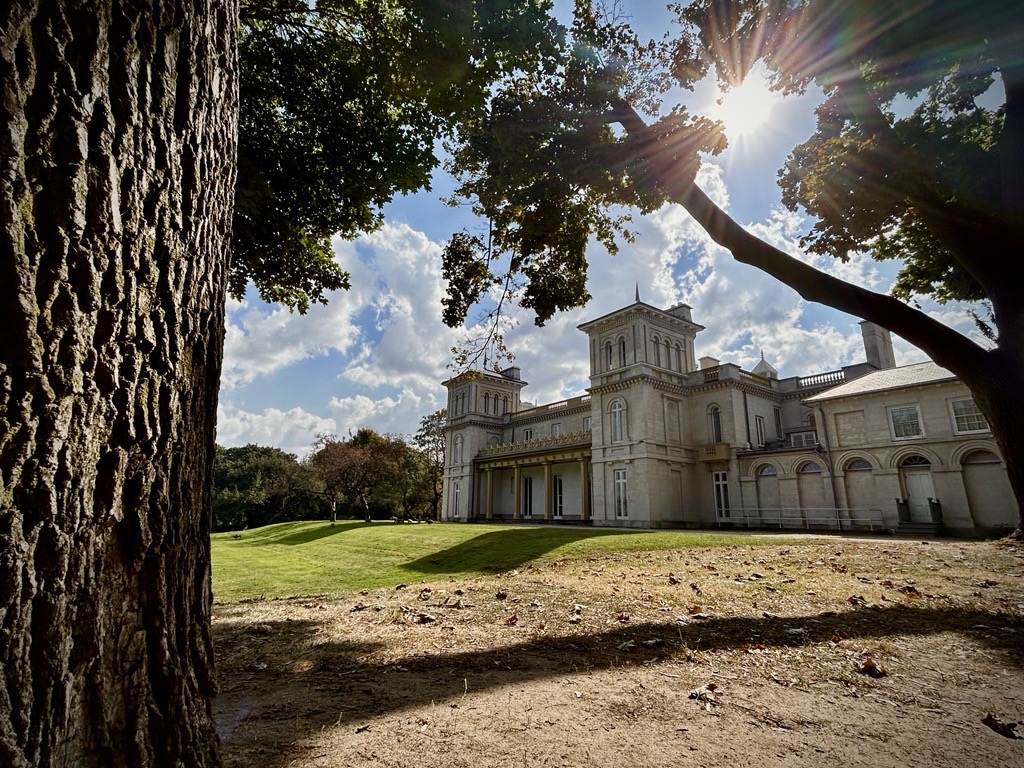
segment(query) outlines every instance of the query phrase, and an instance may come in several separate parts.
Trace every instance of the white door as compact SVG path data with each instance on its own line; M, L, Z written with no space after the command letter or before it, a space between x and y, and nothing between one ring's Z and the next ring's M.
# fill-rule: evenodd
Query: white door
M934 498L935 494L930 469L922 468L918 469L904 469L904 476L911 518L915 522L931 522L931 517L928 500L930 498Z

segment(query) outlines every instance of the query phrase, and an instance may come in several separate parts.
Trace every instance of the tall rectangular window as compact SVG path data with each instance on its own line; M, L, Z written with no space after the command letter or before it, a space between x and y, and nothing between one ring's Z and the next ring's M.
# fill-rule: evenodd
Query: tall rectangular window
M553 516L556 518L562 518L564 510L563 481L562 476L556 475L552 477L553 509Z
M561 422L556 422L551 425L551 436L553 437L562 436L562 426Z
M626 518L628 514L627 503L627 494L626 473L626 469L616 469L613 474L614 482L614 505L616 518Z
M988 431L990 428L986 418L972 398L951 401L950 406L953 414L955 430L958 434L974 432Z
M523 490L521 502L522 508L522 513L524 517L528 517L532 515L533 501L532 493L533 477L523 477Z
M583 418L583 432L587 432L591 431L591 416L587 416Z
M459 513L460 497L460 482L454 482L452 488L452 500L451 517L458 517Z
M776 438L783 438L783 433L781 409L777 407L773 408L774 414L774 418L776 434Z
M614 443L625 441L625 414L624 409L621 403L617 401L612 404L610 411L610 425L611 441Z
M895 439L903 439L919 437L923 436L919 411L917 405L890 407L889 413L892 435Z
M523 438L522 436L523 441L529 441L533 439L533 428L527 428L523 430Z
M720 518L726 518L730 517L730 511L728 481L728 476L727 472L714 472L713 476L715 503L717 516Z
M765 435L765 419L761 416L755 416L756 445L762 448L765 444L766 433Z

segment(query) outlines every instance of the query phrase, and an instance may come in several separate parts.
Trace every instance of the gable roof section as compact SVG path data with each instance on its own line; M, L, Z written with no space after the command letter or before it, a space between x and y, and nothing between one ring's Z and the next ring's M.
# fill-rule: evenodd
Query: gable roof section
M910 387L957 380L956 376L946 369L931 361L923 363L875 371L807 398L804 402L813 403L891 390L897 390Z

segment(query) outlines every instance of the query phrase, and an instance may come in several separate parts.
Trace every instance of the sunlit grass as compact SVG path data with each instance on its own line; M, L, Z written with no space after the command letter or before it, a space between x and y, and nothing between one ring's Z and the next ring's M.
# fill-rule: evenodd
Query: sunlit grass
M279 524L243 532L215 534L212 538L214 598L226 602L249 598L343 593L413 582L506 571L533 562L565 558L578 558L618 551L638 551L745 544L757 541L757 537L696 532L624 531L594 528L528 527L473 524L411 524L344 522L334 526L318 521Z

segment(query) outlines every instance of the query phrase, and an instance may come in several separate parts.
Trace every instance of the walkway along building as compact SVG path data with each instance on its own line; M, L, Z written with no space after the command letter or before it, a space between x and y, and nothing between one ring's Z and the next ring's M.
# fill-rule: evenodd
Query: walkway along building
M939 527L962 534L1010 531L1017 521L1016 507L1003 462L987 424L964 384L933 362L896 368L890 334L873 323L861 322L866 360L836 371L782 379L764 358L750 371L707 357L696 360L695 339L703 327L693 322L689 305L662 310L637 300L632 305L578 326L588 337L591 384L585 395L540 406L524 405L519 367L448 379L448 423L443 515L448 520L555 521L638 528L741 526L926 531Z

